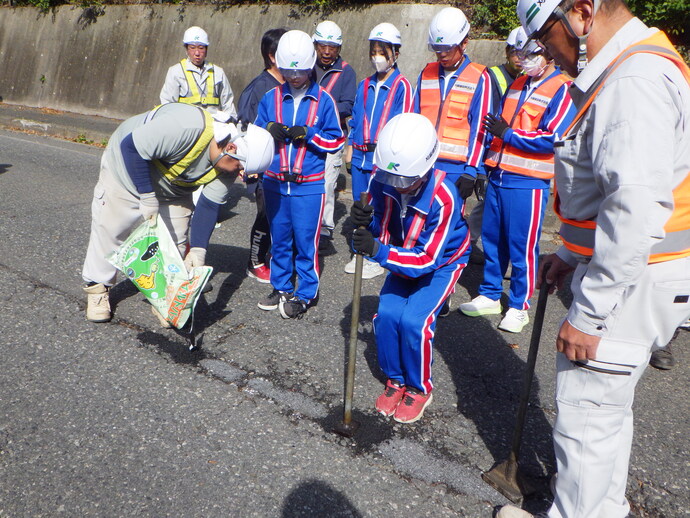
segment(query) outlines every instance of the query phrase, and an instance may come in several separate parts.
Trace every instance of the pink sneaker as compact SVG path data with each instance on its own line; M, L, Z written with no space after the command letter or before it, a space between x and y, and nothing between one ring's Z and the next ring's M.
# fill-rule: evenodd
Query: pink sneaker
M376 411L387 417L394 414L398 405L403 398L405 391L405 386L394 380L388 379L384 391L377 399L375 405Z
M249 277L254 278L260 283L269 284L270 282L270 268L263 264L253 265L248 267L246 272Z
M413 423L421 418L425 409L432 401L432 393L424 394L413 388L407 388L404 395L403 399L396 408L394 416L394 420L401 423Z

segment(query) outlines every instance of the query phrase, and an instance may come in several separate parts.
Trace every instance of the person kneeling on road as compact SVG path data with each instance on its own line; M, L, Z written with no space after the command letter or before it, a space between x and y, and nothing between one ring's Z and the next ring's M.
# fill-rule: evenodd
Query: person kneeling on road
M229 187L243 169L248 173L263 172L268 166L274 154L273 140L268 132L251 124L245 132L240 132L235 125L216 122L208 111L188 104L170 103L124 121L111 137L102 158L99 179L94 190L91 233L82 275L87 285L84 289L88 296L86 318L93 322L108 322L112 316L109 300L109 290L116 280L117 270L107 259L143 220L155 220L159 213L182 255L189 246L184 262L188 269L204 265L207 247L221 206L227 201ZM205 188L194 210L192 194L202 184Z
M374 326L380 367L388 379L384 391L376 401L376 411L401 423L411 423L418 420L432 400L433 386L431 376L432 346L436 320L445 300L451 295L469 256L469 233L461 211L463 202L458 199L455 185L442 170L433 169L440 147L435 128L427 118L418 114L406 113L395 116L381 131L374 157L374 180L370 184L370 206L356 201L350 214L357 227L352 238L353 250L379 263L390 271L380 292L380 300Z

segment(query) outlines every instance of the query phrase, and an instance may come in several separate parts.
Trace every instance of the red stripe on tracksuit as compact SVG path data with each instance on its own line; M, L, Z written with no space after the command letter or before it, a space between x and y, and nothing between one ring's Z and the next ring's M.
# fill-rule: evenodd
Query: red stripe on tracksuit
M468 256L469 236L465 222L462 217L455 187L442 171L434 171L418 193L410 199L406 209L402 210L400 194L394 188L373 181L370 191L374 208L374 218L369 228L379 240L380 245L373 259L391 270L381 290L378 309L374 322L380 366L387 377L429 394L433 387L431 370L436 319L444 302L453 291ZM460 247L465 252L458 254Z

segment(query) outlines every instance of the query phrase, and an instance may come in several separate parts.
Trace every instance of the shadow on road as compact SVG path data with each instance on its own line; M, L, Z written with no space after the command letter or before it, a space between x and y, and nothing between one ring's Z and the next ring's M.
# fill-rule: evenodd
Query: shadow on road
M6 173L12 166L12 164L4 164L0 163L0 174Z
M345 495L334 489L326 483L318 480L304 481L290 493L284 502L281 517L286 518L300 518L312 516L327 516L331 518L344 517L357 518L362 516Z

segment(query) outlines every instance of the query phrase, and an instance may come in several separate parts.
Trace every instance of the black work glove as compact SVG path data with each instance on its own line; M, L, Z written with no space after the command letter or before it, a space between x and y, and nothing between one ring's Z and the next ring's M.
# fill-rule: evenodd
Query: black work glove
M351 175L352 173L352 163L350 162L346 162L345 165L346 170L347 174Z
M288 128L286 125L276 122L272 121L267 124L266 128L276 142L282 142L286 141L289 136L288 133Z
M355 252L362 255L371 257L371 256L375 255L378 250L379 244L377 240L373 236L371 232L365 229L358 228L353 232L352 241L352 247Z
M464 200L471 196L474 191L475 178L468 174L464 173L459 177L455 184L458 190L458 192L462 200Z
M307 126L294 126L288 129L288 136L294 141L298 141L306 138L308 130Z
M503 118L492 114L487 114L484 119L483 124L486 131L499 138L503 139L506 133L510 126Z
M364 205L360 200L356 200L351 209L350 215L353 223L356 227L367 227L373 218L373 207L368 204Z
M488 177L484 174L478 173L475 182L474 187L474 191L478 201L484 201L488 182Z

